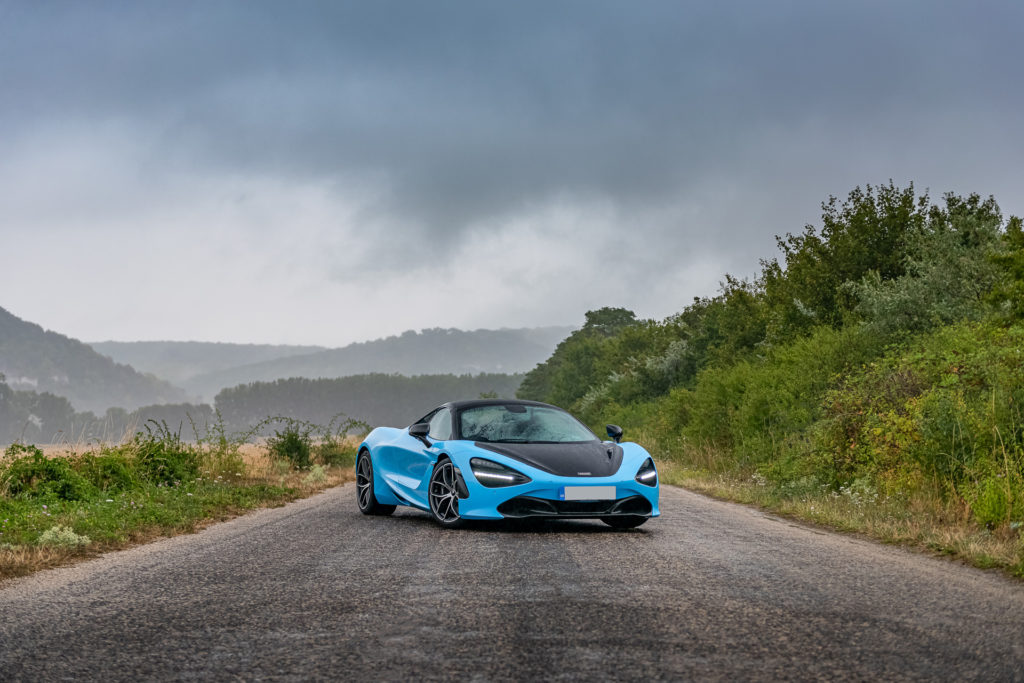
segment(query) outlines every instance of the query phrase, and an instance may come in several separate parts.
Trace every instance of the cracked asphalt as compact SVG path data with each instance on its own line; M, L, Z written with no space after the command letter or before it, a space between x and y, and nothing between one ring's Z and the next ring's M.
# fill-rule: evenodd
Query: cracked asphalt
M561 522L526 530L502 524L481 524L459 531L441 530L423 513L402 509L392 517L364 517L357 511L353 484L284 507L256 512L203 531L104 556L76 566L48 571L0 586L0 680L134 679L353 680L674 680L689 679L820 680L1024 680L1024 584L951 562L797 525L760 512L667 486L662 489L663 516L634 531L615 531L598 522Z

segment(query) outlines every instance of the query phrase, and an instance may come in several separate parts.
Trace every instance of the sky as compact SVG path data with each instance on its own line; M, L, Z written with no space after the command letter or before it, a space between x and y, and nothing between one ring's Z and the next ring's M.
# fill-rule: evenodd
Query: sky
M0 2L0 308L81 340L186 340L334 345L430 327L489 328L581 324L586 310L618 305L659 320L682 309L696 296L714 295L724 274L754 276L761 258L776 256L775 236L820 223L821 201L865 184L914 184L918 191L993 194L1006 214L1024 215L1024 62L1019 47L1024 5L1018 2L864 1L627 2L341 1Z

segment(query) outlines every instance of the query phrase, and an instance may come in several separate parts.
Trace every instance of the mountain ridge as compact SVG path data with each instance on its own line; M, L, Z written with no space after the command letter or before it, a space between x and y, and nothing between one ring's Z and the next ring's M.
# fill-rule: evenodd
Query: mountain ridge
M438 374L518 373L528 371L550 356L557 344L574 329L569 326L462 330L451 328L431 328L359 342L336 348L206 342L95 342L96 349L121 362L129 362L135 367L174 381L186 390L191 398L209 402L223 389L256 382L267 382L294 377L333 378L372 373L413 375ZM203 372L192 372L197 368L208 368Z
M108 341L88 342L96 351L119 362L128 364L140 371L152 374L179 385L196 376L228 368L325 350L330 347L315 345L300 345L158 340L154 341Z
M107 408L115 406L130 409L148 404L180 402L187 397L183 390L158 377L141 373L129 365L119 363L99 353L83 342L22 319L0 307L0 373L6 377L6 383L13 389L24 389L61 396L69 400L76 410L103 413Z

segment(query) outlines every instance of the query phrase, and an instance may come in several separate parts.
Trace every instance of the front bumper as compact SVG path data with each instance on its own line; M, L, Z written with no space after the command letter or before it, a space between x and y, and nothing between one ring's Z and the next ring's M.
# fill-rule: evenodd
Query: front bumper
M517 519L532 517L576 519L583 518L600 518L612 516L649 517L653 514L653 505L641 494L613 500L583 501L552 500L523 495L512 498L497 506L497 510L504 518Z
M522 485L497 488L484 487L474 477L463 472L463 476L469 495L459 501L460 515L467 519L519 519L529 517L560 518L598 518L614 516L631 516L656 517L660 514L658 506L659 487L642 485L632 480L623 481L610 478L589 478L583 481L576 478L551 478L546 481L534 481ZM616 497L612 500L561 500L559 493L561 487L583 485L606 486L615 485ZM529 471L530 475L537 476L538 471Z

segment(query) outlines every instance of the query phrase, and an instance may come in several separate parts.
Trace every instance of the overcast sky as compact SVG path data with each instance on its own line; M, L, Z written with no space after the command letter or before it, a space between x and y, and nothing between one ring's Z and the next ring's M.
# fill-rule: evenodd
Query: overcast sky
M724 272L750 276L775 250L773 236L819 222L821 201L867 183L914 183L920 191L994 194L1006 214L1024 214L1024 57L1020 48L1024 4L1016 2L595 2L253 2L0 2L0 308L84 340L184 339L337 345L423 327L487 327L580 324L586 310L614 304L657 319L681 310L694 296L714 294Z

